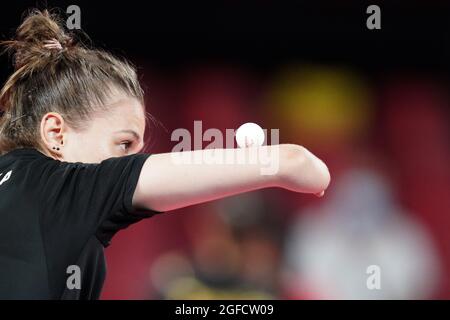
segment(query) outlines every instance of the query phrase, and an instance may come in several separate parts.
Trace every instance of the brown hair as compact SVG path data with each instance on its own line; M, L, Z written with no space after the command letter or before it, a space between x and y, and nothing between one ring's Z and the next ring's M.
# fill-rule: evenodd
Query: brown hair
M59 112L71 127L82 129L92 112L101 108L106 109L105 104L113 90L119 90L126 94L139 99L143 104L143 92L139 83L135 69L127 62L119 59L102 50L88 48L80 43L76 43L75 38L64 29L58 17L46 11L33 10L25 19L17 30L15 39L1 42L13 56L15 71L6 82L0 92L0 108L3 112L0 121L0 154L22 147L41 148L39 129L42 117L49 112ZM57 50L44 47L45 42L53 39L59 42L60 46Z

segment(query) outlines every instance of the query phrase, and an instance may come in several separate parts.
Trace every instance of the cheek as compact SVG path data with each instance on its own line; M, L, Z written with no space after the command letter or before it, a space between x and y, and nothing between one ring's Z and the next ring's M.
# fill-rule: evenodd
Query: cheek
M94 132L84 132L72 134L69 138L66 147L65 145L65 150L73 162L96 163L101 162L101 161L114 156L112 143L108 140L106 135L98 134Z

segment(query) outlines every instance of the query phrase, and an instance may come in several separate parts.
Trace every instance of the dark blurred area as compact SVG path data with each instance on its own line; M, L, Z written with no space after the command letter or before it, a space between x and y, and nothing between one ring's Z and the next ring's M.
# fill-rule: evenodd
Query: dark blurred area
M323 199L279 190L264 190L159 215L119 233L107 250L109 269L103 299L226 299L230 298L319 299L407 299L450 298L450 172L449 72L450 68L450 3L417 1L380 3L311 1L292 4L263 1L243 5L236 1L225 3L175 3L152 5L139 1L114 2L74 1L21 1L1 5L1 39L11 37L26 10L32 8L59 8L64 18L67 6L75 4L81 8L81 26L94 44L131 60L138 68L146 93L147 110L155 117L147 132L148 152L169 152L177 142L171 142L171 132L179 127L193 131L193 120L203 120L203 128L236 128L244 122L255 122L268 129L280 128L280 142L302 144L326 161L333 181ZM368 4L378 4L381 9L381 30L367 30ZM382 274L380 290L368 290L366 268L371 265L379 266ZM12 70L8 56L2 55L0 76L3 83Z

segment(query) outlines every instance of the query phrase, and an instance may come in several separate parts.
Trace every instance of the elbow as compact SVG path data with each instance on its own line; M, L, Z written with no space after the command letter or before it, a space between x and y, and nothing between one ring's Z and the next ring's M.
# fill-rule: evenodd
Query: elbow
M331 176L328 168L326 164L319 158L303 147L301 147L305 163L303 164L306 172L306 176L310 176L310 183L311 193L318 194L322 193L327 189L329 185L331 180Z
M316 194L320 194L328 188L331 180L331 176L327 165L303 146L287 144L284 150L283 158L285 159L286 167L282 175L282 180L286 182L287 188L295 191Z
M317 158L317 165L316 163L317 169L316 175L317 177L317 183L318 193L321 192L325 191L328 187L330 183L331 179L331 176L328 168L325 163L321 160Z

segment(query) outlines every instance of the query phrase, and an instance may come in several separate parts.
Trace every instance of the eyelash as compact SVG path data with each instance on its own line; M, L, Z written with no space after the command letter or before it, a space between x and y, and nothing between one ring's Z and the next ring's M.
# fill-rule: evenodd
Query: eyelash
M125 149L123 150L127 151L130 147L132 144L132 142L130 141L124 141L120 143L120 146L125 145Z

